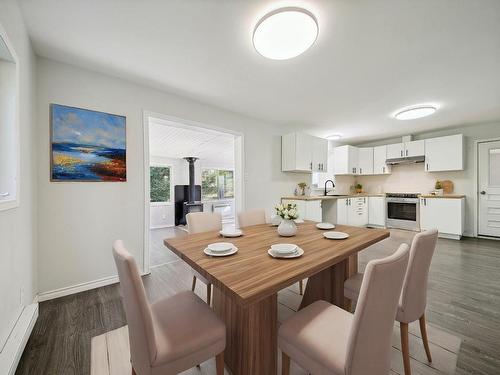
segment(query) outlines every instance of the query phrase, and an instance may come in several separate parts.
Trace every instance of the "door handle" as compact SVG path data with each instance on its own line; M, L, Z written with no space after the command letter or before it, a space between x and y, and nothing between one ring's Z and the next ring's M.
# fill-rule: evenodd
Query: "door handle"
M480 194L482 195L486 195L486 191L481 191Z

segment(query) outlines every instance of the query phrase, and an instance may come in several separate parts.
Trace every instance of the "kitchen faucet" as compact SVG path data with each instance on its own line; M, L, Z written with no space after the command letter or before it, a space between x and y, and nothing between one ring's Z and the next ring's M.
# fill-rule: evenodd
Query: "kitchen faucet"
M326 197L327 193L327 183L330 182L332 183L332 187L335 188L335 182L334 184L333 180L327 180L326 182L325 180L324 189L324 194Z

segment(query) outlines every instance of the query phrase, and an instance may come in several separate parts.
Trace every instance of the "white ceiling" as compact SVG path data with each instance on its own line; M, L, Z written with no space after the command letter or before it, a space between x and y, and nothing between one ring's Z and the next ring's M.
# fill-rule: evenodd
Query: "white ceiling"
M347 139L365 140L470 123L500 120L500 0L283 0L269 1L235 0L19 0L36 54L147 84L253 117L323 136L339 132ZM320 29L318 40L308 52L294 59L279 61L265 59L253 50L251 39L254 24L267 12L282 6L301 6L316 14ZM436 115L424 119L402 122L392 119L391 114L400 107L429 102L438 104L441 108Z
M153 156L177 159L192 156L197 157L202 161L204 166L225 167L234 166L234 136L227 134L210 130L170 126L165 122L161 120L152 119L150 123L149 132L149 153Z

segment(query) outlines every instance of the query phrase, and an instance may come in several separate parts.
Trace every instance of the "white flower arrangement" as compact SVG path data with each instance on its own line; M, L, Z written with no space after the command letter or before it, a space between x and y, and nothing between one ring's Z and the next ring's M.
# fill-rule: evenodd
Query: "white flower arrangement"
M294 220L298 218L299 217L299 213L297 209L297 205L294 203L291 203L287 204L279 204L275 206L276 214L285 220Z

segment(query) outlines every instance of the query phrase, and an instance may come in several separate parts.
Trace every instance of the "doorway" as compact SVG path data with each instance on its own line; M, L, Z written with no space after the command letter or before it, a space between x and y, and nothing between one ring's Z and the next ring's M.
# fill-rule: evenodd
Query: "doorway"
M185 215L193 211L220 212L224 226L234 225L236 213L242 209L244 191L242 182L243 170L243 135L238 133L202 124L156 114L148 113L144 115L145 177L145 223L144 272L148 273L150 268L160 266L178 259L174 254L164 247L163 239L187 235Z
M478 235L486 237L500 238L500 140L488 141L478 143Z

